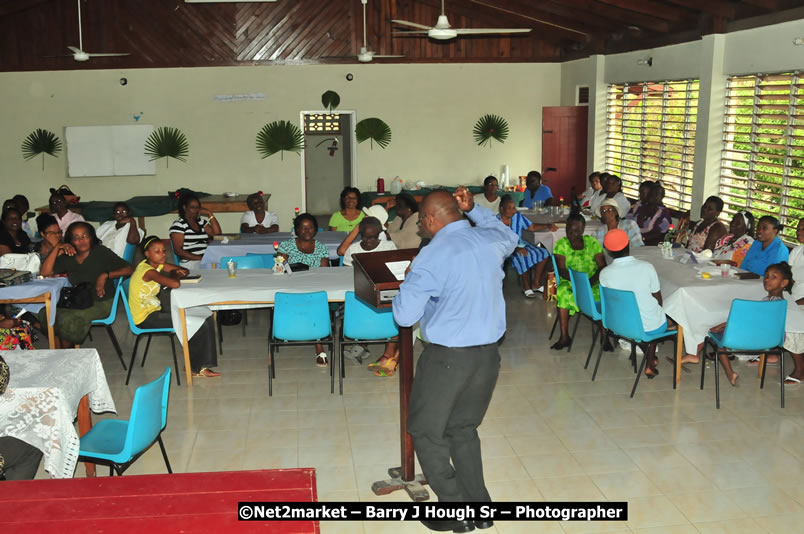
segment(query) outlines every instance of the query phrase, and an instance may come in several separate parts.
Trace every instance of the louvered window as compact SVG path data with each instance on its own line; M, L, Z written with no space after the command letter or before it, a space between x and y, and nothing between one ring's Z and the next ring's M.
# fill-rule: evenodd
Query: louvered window
M784 240L795 244L795 225L804 215L804 85L800 72L776 74L763 74L729 77L726 98L726 112L720 193L725 202L724 218L730 218L735 211L746 208L758 218L764 215L774 215L785 225Z
M696 79L680 81L630 83L609 85L607 99L606 171L620 176L626 196L637 199L639 183L646 180L661 180L666 189L665 206L682 211L689 211L691 202L699 83Z
M337 134L341 133L340 114L305 114L304 119L305 133L310 134L324 133L333 134Z

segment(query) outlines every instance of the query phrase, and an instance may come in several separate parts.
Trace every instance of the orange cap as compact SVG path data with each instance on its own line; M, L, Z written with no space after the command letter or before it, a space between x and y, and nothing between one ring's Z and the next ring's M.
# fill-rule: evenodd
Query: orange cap
M611 252L618 252L626 248L630 242L627 234L623 229L616 228L607 232L604 238L604 247Z

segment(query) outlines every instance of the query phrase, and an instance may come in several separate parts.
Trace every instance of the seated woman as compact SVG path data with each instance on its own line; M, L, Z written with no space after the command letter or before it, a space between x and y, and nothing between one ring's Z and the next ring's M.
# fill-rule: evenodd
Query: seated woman
M83 216L68 209L68 205L65 197L54 189L51 187L51 195L49 198L49 208L50 212L56 219L62 231L66 234L68 227L74 222L79 222L84 221Z
M118 256L123 257L127 244L138 245L144 234L142 230L138 228L135 219L131 216L129 206L123 202L117 202L113 209L113 220L108 221L100 225L96 232L98 237L103 243L108 248L115 252Z
M646 203L652 187L653 181L644 181L639 184L638 191L638 198L637 202L632 205L630 209L625 216L631 218L635 218L636 213L642 205Z
M550 349L559 350L566 348L570 342L568 330L569 317L578 311L573 295L569 275L569 269L588 274L595 300L599 300L599 286L598 282L600 271L606 265L602 246L593 236L583 235L586 222L583 216L579 213L573 213L568 217L566 225L566 237L559 240L556 244L553 251L561 280L556 292L557 302L561 332L560 338Z
M311 269L329 266L329 252L327 246L315 239L319 227L316 218L308 213L301 213L293 222L296 237L283 242L279 244L278 251L291 266L296 263L302 263ZM316 365L320 367L328 367L327 356L321 344L316 344Z
M22 221L20 211L15 207L10 207L2 212L0 230L0 256L10 253L25 254L32 251L33 247L27 234L22 230L21 225Z
M133 322L142 328L169 328L173 325L170 312L163 309L162 302L167 296L163 288L174 289L180 287L180 280L190 274L187 269L166 263L166 246L157 236L150 236L143 241L141 250L146 258L138 264L131 277L128 298ZM205 319L202 326L189 340L189 350L192 374L197 377L216 377L221 375L210 368L217 366L217 356L215 338L215 327L212 315Z
M723 208L723 202L721 198L716 196L710 196L701 207L700 212L701 220L694 224L691 224L691 231L688 238L687 248L693 252L698 253L704 250L714 251L716 244L727 232L726 226L718 220L718 218Z
M628 213L627 218L634 220L639 226L643 241L646 246L652 246L657 244L663 240L672 223L672 219L669 211L662 203L665 192L664 187L658 182L651 182L650 189L645 203L641 204L634 214Z
M729 232L717 241L714 251L713 259L718 260L727 260L737 267L740 267L744 258L754 241L754 217L749 211L741 211L734 215L729 227Z
M762 276L769 265L781 262L786 262L789 257L789 251L778 236L782 228L779 222L775 217L766 215L759 219L755 239L745 256L741 264L741 268L752 272Z
M173 222L169 230L173 251L179 258L180 266L190 270L199 268L201 260L211 238L221 233L221 228L214 214L209 210L202 207L199 199L194 193L182 195L178 206L179 218ZM208 219L201 216L206 215Z
M240 233L256 233L260 234L273 233L279 231L279 218L273 213L265 210L265 203L261 192L249 194L246 201L249 211L244 212L241 218Z
M97 240L94 228L86 222L77 222L70 225L65 236L65 243L61 243L54 247L41 265L40 272L43 276L48 276L65 273L70 283L75 287L84 284L89 290L94 301L88 309L72 309L60 308L57 313L54 327L57 348L70 348L83 342L89 331L92 321L109 316L114 299L115 291L112 279L128 276L133 272L133 267ZM47 324L46 312L44 307L39 313L40 324Z
M591 211L595 212L604 199L613 199L620 205L622 213L628 213L631 208L631 204L622 192L622 184L620 178L614 174L609 174L604 178L605 173L601 176L602 192L596 196L590 204Z
M27 197L21 194L17 194L12 199L15 203L22 216L22 228L33 242L37 240L35 229L31 227L29 223L27 222L30 205Z
M644 245L640 229L636 222L630 219L621 218L623 214L618 203L612 199L605 199L599 206L596 214L601 220L603 224L594 235L597 240L603 245L605 235L611 230L618 228L626 232L629 239L629 244L630 248L640 247Z
M346 186L340 194L340 203L341 209L333 214L329 221L329 230L336 231L350 232L358 225L365 215L360 208L360 192L358 188Z
M37 228L42 240L35 245L35 251L39 253L42 259L46 258L55 247L62 241L63 233L59 226L55 217L48 213L43 213L36 217Z
M418 248L421 242L421 236L419 235L418 216L414 216L418 211L418 205L414 197L408 193L399 193L395 198L396 217L387 224L387 233L398 249Z
M592 202L602 191L602 187L600 178L602 173L596 171L588 176L589 184L588 189L583 193L581 203L582 208L589 208Z
M501 197L498 196L498 180L493 176L489 176L484 179L483 185L484 193L474 195L474 200L475 204L485 207L495 213L499 211Z
M519 237L519 243L511 257L511 261L521 280L524 295L529 298L536 298L536 291L543 291L543 279L544 269L550 257L549 253L546 249L524 241L522 235L523 230L527 230L532 232L550 230L556 231L557 227L545 224L539 224L533 223L516 210L515 202L509 195L505 195L500 202L499 213L497 217Z
M352 266L352 255L369 252L378 252L388 250L396 250L397 248L393 241L381 240L382 226L379 220L374 217L365 217L360 223L344 240L338 248L338 254L343 256L343 266ZM368 369L378 376L389 377L394 375L398 364L398 352L397 343L387 343L383 354L377 361L369 365ZM362 359L368 357L368 351L354 344L345 354L358 363L362 363ZM353 242L359 232L361 236L361 241Z
M535 207L538 202L542 202L544 206L549 206L553 204L553 198L552 193L549 187L542 184L542 175L537 171L533 170L528 173L526 179L526 188L523 199L520 203L520 207L525 207L531 209Z

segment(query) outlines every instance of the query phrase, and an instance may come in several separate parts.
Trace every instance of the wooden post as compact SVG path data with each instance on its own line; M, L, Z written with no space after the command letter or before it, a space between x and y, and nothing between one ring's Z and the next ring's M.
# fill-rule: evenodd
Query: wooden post
M84 395L80 400L77 413L77 417L79 429L79 435L84 436L92 427L91 413L89 407L88 395ZM85 462L86 473L87 477L95 477L95 464L87 462Z
M677 337L676 360L675 364L676 366L676 384L680 383L680 379L682 370L682 358L685 354L684 342L683 335L683 328L677 324ZM705 366L705 362L702 356L701 364Z
M400 382L399 386L400 396L400 431L402 480L407 482L415 480L415 470L413 441L407 430L408 411L413 377L413 344L411 327L399 327L400 357Z
M52 303L51 297L51 293L49 292L45 294L45 306L47 319L47 328L49 348L51 349L55 349L55 338L54 325L50 325L50 318Z
M190 361L187 323L186 318L186 313L185 308L179 308L179 313L180 323L182 326L182 331L183 351L187 386L192 388L192 373Z

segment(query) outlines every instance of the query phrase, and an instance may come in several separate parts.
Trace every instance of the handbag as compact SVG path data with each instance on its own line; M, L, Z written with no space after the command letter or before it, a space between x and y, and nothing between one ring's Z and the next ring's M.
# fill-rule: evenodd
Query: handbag
M81 310L90 308L94 303L94 299L91 290L85 282L73 287L64 287L61 291L59 300L57 304L57 308L68 309Z
M0 257L0 269L14 269L20 271L27 271L33 273L34 276L40 272L41 260L37 253L29 253L25 254L15 253L8 253Z

